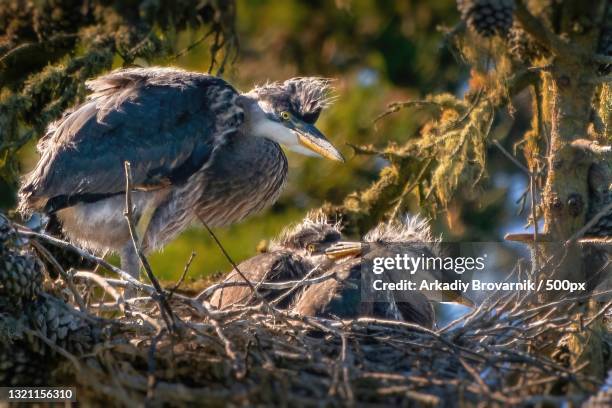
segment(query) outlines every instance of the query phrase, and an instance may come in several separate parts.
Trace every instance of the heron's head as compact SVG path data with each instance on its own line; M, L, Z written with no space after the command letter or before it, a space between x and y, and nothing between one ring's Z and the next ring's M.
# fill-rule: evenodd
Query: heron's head
M271 244L271 249L281 249L290 250L304 256L315 257L320 256L324 257L326 249L333 245L341 239L340 225L337 223L330 223L325 215L319 212L310 212L302 221L295 225L284 230L280 235L278 239Z
M440 252L439 243L440 239L433 236L427 219L417 215L406 214L406 215L394 218L386 222L382 222L368 232L363 238L363 242L353 241L341 241L329 247L326 251L327 256L335 259L354 256L362 256L364 248L368 248L362 243L370 243L388 245L393 248L393 244L409 244L416 248L417 246L425 248L435 254Z
M330 105L331 101L329 95L331 88L329 79L314 77L299 77L290 79L282 83L270 83L253 89L248 95L257 101L258 108L262 110L264 115L253 115L251 124L253 133L257 136L269 138L295 152L310 156L317 156L339 161L344 160L341 154L314 125L323 109Z

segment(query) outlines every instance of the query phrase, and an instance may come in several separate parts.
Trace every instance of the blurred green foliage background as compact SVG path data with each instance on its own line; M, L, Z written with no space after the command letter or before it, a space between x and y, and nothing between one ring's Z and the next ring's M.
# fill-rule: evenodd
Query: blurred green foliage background
M450 28L460 20L454 0L430 1L383 1L369 0L303 1L239 0L237 11L237 29L240 42L239 58L223 76L243 91L265 81L281 81L293 76L315 75L336 78L337 102L321 116L318 126L343 152L348 159L345 165L289 153L290 169L289 182L281 198L271 209L240 224L216 230L221 241L234 259L238 261L254 254L259 243L273 237L288 223L301 219L308 210L327 202L338 203L348 194L369 184L385 164L382 158L355 155L349 144L385 145L389 141L403 142L417 135L427 115L414 110L397 112L374 126L372 121L392 101L424 98L427 94L445 92L461 95L467 87L468 68L455 58L444 42L442 26ZM511 167L495 150L491 150L488 179L483 188L484 193L475 198L471 191L459 193L456 204L438 218L435 229L448 239L497 240L502 232L498 227L512 219L513 206L508 198L515 199L524 181L513 174ZM190 269L190 279L232 269L204 230L195 226L161 251L150 256L154 270L164 280L176 279L193 250L197 255ZM173 65L196 71L206 71L210 62L209 49L201 44L170 62L165 59L152 62L159 65ZM501 117L493 136L511 142L513 134L526 125L527 120L517 120L511 130ZM204 35L203 29L180 32L176 37L176 50L182 50ZM34 164L37 157L32 142L21 150L21 170L26 173ZM1 207L10 208L14 205L14 188L0 184ZM115 65L120 68L122 61L117 56ZM515 115L521 119L521 109Z

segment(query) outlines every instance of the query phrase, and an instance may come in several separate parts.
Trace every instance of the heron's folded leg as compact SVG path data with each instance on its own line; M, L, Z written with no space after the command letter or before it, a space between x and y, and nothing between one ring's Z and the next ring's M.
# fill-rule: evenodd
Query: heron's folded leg
M136 229L139 240L139 246L143 244L150 222L156 210L156 205L149 204L145 206L136 226Z
M134 278L139 280L140 270L140 261L137 254L135 250L132 242L130 241L125 245L121 251L120 255L121 259L121 268ZM129 299L135 297L136 291L132 289L127 288L124 292L124 297Z

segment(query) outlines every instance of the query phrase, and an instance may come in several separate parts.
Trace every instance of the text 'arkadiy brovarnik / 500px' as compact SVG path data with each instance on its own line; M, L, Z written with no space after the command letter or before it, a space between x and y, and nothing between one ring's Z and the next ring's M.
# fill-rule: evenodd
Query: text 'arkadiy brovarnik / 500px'
M420 251L412 246L410 251L403 250L409 245L389 246L386 250L362 265L362 300L375 302L384 301L389 297L387 292L394 292L396 299L399 292L404 292L407 297L416 292L423 294L431 301L446 302L456 302L458 298L475 300L498 293L509 292L548 292L561 295L569 293L580 295L587 295L595 290L586 282L576 282L565 279L537 279L527 273L517 274L515 266L519 262L526 265L525 271L529 271L529 255L518 252L510 256L504 243L436 243L437 247L436 253Z

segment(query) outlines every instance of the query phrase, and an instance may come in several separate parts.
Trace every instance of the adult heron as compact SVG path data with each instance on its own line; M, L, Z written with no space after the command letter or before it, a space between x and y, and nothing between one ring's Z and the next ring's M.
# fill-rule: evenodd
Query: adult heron
M86 101L51 126L38 145L41 157L33 171L26 176L19 193L22 213L43 212L57 218L67 236L82 246L93 250L120 252L122 269L137 277L139 273L139 262L124 218L125 160L132 164L134 216L145 252L162 247L199 217L212 227L236 222L271 205L278 197L287 177L287 160L279 144L297 152L342 161L341 154L314 125L321 112L329 103L329 80L311 77L295 78L258 87L242 94L224 80L213 76L170 68L134 68L118 70L89 82L88 86L93 92Z

